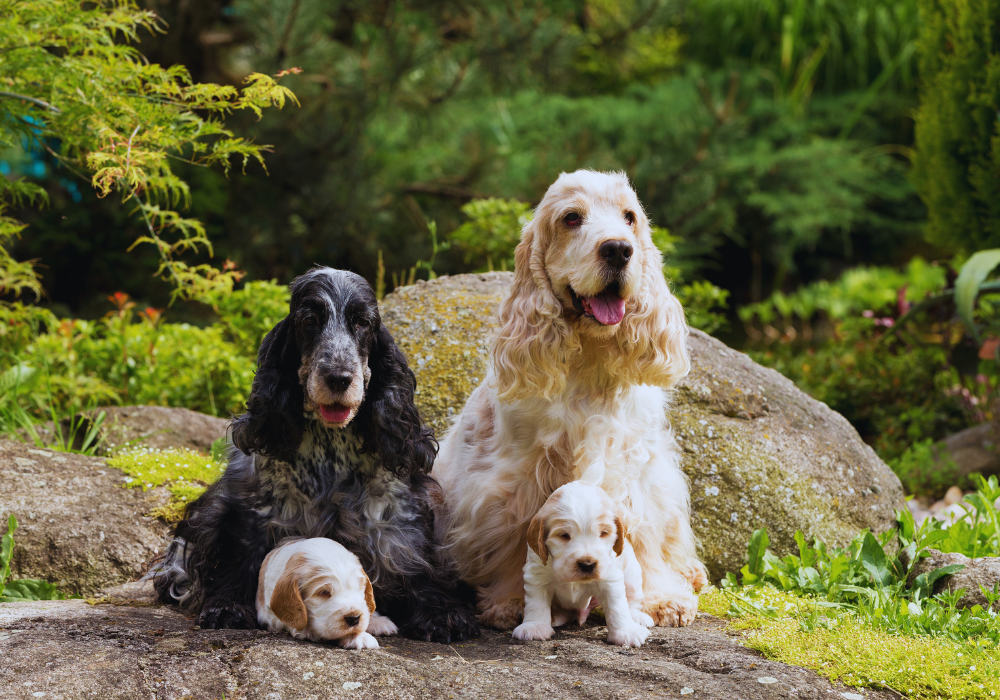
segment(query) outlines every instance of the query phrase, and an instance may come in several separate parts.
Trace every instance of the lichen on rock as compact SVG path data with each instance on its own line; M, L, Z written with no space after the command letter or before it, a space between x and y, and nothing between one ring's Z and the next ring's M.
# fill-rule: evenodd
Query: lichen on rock
M692 331L689 341L693 369L675 391L669 416L683 451L683 468L691 483L692 522L713 580L743 565L748 540L755 528L767 526L775 553L795 552L794 531L843 547L864 527L881 533L893 525L895 511L904 505L901 483L844 418L796 388L789 380L699 331ZM513 279L511 272L444 277L396 290L382 301L382 317L411 364L418 381L417 404L440 438L485 373L490 339L496 328L497 310Z

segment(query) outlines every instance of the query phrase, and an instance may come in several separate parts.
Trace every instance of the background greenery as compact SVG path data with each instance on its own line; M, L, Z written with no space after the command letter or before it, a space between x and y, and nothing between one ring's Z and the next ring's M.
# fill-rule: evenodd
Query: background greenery
M583 167L625 170L657 227L654 235L690 322L775 367L848 418L916 493L938 496L954 479L935 459L934 441L994 417L997 381L995 305L985 300L963 321L954 304L954 282L967 256L1000 245L997 6L983 0L564 0L437 2L289 0L114 0L82 6L68 0L0 1L0 162L3 223L0 419L7 430L107 403L163 403L224 415L242 407L259 338L285 312L285 283L315 263L355 269L385 291L415 279L470 270L510 269L520 225L558 172Z

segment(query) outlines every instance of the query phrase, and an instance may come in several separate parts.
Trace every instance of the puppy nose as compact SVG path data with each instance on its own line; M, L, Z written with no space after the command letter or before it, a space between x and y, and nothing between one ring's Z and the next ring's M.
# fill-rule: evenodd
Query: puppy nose
M628 242L619 240L611 240L603 243L599 248L599 256L611 267L619 270L624 268L628 264L633 252L633 248Z
M577 565L580 571L584 573L593 573L596 567L597 563L594 559L582 559L577 561Z
M348 615L343 618L349 627L353 627L357 625L360 621L360 615Z
M326 384L334 392L341 392L346 391L351 384L353 379L352 373L339 371L337 372L332 372L326 376Z

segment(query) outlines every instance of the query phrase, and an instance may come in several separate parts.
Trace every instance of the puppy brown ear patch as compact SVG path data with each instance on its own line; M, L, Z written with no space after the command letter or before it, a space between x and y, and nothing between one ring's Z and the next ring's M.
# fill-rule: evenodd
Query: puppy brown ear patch
M370 580L367 575L363 571L363 575L365 584L365 598L368 609L370 613L374 613L376 607L373 590Z
M621 516L616 514L615 518L616 534L616 540L613 546L613 550L617 557L622 554L624 546L626 533L624 522Z
M281 621L297 630L301 630L307 625L308 619L307 610L302 598L300 588L300 571L307 562L306 557L300 553L296 553L289 558L284 571L277 581L271 596L270 605L271 610Z
M528 545L540 558L544 566L547 563L548 553L545 542L546 536L545 518L544 513L540 511L531 521L528 528L527 539Z

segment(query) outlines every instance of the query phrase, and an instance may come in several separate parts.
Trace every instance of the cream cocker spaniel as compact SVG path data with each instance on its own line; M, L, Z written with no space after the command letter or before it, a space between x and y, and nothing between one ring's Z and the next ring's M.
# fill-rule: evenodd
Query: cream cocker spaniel
M579 171L563 175L550 187L525 228L515 254L514 284L499 311L500 331L491 348L489 371L444 439L432 473L444 490L445 502L435 524L452 549L464 579L478 589L482 624L512 630L522 618L524 603L522 568L526 558L528 524L556 488L582 477L601 485L620 509L642 571L645 611L661 626L689 625L698 610L695 592L707 581L690 525L688 487L679 465L679 453L666 416L669 389L689 371L684 312L663 278L661 254L652 242L649 222L625 174Z
M606 618L609 644L638 647L645 641L654 622L651 617L641 611L643 597L641 570L626 535L623 521L607 494L597 486L577 480L555 490L529 525L527 560L524 567L525 603L524 621L513 632L513 638L524 640L548 640L554 635L554 629L574 619L582 626L592 609L600 604Z

